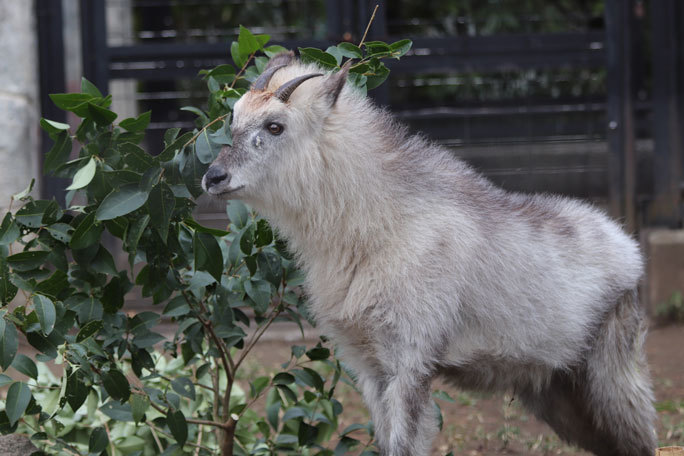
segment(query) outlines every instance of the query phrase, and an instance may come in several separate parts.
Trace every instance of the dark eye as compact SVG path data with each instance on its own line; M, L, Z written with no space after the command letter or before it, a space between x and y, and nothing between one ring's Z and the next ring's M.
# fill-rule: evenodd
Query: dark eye
M283 126L279 124L272 122L267 125L267 128L269 132L273 135L280 135L283 131Z

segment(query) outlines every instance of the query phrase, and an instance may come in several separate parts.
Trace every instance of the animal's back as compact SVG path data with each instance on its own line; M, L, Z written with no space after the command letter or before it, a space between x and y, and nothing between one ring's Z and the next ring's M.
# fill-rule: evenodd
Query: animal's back
M577 361L589 343L602 318L625 291L635 289L642 272L642 259L637 243L599 209L577 200L558 196L510 193L497 188L457 159L441 156L441 165L431 177L440 183L426 184L431 188L440 188L443 195L441 203L427 203L421 209L422 242L431 238L432 248L420 247L424 254L417 257L416 267L425 269L424 275L437 274L454 290L452 301L446 304L448 311L458 310L449 357L456 365L484 355L544 364L553 368ZM435 299L443 299L447 291L437 286Z

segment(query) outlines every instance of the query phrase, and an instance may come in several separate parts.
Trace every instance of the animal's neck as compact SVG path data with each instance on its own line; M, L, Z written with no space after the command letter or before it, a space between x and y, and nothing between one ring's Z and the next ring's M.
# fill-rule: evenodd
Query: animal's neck
M378 251L401 225L402 206L398 190L392 191L392 179L383 168L377 140L365 138L365 141L330 142L316 145L315 158L311 166L299 166L280 178L277 192L259 208L264 215L268 217L305 263L312 261L353 261L348 256L363 252Z

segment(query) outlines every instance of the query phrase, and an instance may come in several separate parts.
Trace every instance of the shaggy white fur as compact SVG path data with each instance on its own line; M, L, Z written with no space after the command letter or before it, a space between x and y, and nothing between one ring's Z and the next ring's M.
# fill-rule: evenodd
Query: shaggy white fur
M214 175L227 175L221 182L203 182L208 194L245 200L270 221L288 241L306 274L310 307L323 332L340 346L342 359L354 369L376 426L376 439L383 455L400 456L428 455L436 426L430 403L430 382L440 374L462 387L483 390L512 390L538 417L548 422L560 436L600 455L650 455L655 445L651 386L642 351L644 328L635 292L643 267L638 245L601 211L579 201L553 196L527 196L499 190L442 147L410 134L387 114L346 84L346 70L303 81L285 102L273 94L278 87L302 75L322 72L321 68L300 63L287 53L273 58L267 69L281 64L263 90L251 90L234 105L233 147L224 149L212 166Z

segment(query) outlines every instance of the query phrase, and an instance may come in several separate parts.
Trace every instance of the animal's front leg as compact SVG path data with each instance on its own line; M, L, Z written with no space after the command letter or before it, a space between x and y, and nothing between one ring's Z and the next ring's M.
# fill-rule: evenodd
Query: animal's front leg
M430 453L432 440L437 429L436 419L430 401L430 377L424 373L410 368L401 368L388 374L386 386L382 395L382 416L375 420L376 430L376 437L382 456L424 456Z

